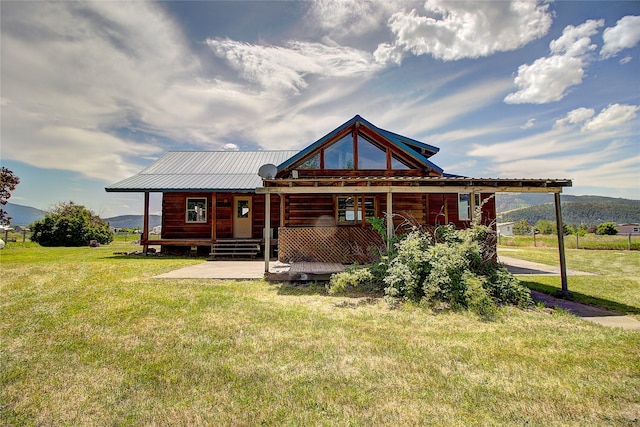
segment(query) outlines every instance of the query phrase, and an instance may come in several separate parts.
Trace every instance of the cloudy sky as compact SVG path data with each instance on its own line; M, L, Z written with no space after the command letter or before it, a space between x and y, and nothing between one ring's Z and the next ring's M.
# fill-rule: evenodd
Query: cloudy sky
M140 195L106 193L103 187L135 174L167 150L301 149L357 114L380 127L441 147L433 161L447 172L478 177L572 178L575 186L566 192L640 199L640 2L567 2L387 1L229 2L0 2L1 82L1 161L22 179L10 202L46 209L56 202L74 200L105 216L143 212Z

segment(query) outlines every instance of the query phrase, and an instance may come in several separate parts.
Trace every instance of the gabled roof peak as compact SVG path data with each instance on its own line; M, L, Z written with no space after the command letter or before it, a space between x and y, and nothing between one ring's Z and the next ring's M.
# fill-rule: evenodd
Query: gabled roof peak
M413 158L423 165L436 171L442 173L442 169L428 160L428 158L437 153L439 148L421 142L378 127L368 121L358 114L352 118L299 152L299 153L278 166L279 171L286 170L323 145L330 141L337 135L354 125L363 125L387 140L401 151Z

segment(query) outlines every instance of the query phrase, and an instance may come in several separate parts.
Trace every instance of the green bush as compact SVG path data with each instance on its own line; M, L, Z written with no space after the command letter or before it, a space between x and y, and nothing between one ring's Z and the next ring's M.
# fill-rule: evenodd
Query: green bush
M43 246L88 246L92 240L100 244L109 244L113 239L113 234L110 229L109 225L91 211L80 205L70 202L57 205L41 220L31 225L32 234L31 240Z
M616 235L618 232L616 225L612 222L604 222L606 223L599 224L597 227L597 234L600 235Z
M330 294L343 293L349 290L374 291L374 277L370 269L355 265L346 270L332 275L328 287L328 291Z
M502 266L497 263L495 253L495 233L490 228L474 222L470 228L458 230L451 226L438 227L432 234L416 226L400 239L394 243L390 251L382 255L381 260L368 269L360 267L333 276L328 288L332 293L344 291L347 287L383 291L387 300L395 303L403 301L422 302L437 308L468 309L485 318L494 318L499 306L509 304L526 307L532 303L530 292ZM379 221L376 228L381 233L386 232Z

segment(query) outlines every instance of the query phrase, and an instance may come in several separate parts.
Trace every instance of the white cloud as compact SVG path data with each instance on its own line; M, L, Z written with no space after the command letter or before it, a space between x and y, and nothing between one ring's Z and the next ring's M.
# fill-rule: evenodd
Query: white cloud
M370 33L375 32L384 27L390 15L401 6L407 5L407 1L375 0L364 1L358 0L345 1L341 0L318 0L311 3L306 18L306 24L313 28L317 28L333 39L346 43L354 37L360 37Z
M222 146L222 150L227 151L239 151L239 146L236 144L232 143L228 143Z
M288 42L286 47L253 45L228 39L208 39L206 42L217 56L226 60L231 67L239 72L244 79L250 82L259 84L262 88L275 93L291 93L296 94L308 85L306 78L310 76L319 76L323 78L336 77L349 77L371 73L380 67L375 64L372 55L366 52L348 47L332 46L320 43L313 43L294 41Z
M629 63L632 59L632 57L631 56L628 56L621 58L619 62L622 65Z
M2 154L4 159L17 160L30 165L75 171L85 176L113 182L139 170L138 156L156 152L160 149L151 143L137 142L118 132L122 129L159 128L166 113L166 107L149 101L158 99L157 94L171 92L171 82L184 79L199 68L185 48L182 37L160 8L150 3L116 3L101 2L79 3L56 2L48 3L15 2L2 5L2 88L4 101L2 107Z
M589 131L593 131L616 127L636 117L636 114L640 107L633 105L628 105L612 104L605 108L595 117L584 125L583 129Z
M622 50L633 47L640 42L640 16L626 16L617 21L616 27L606 28L603 33L604 44L600 52L601 57L608 58L616 55Z
M401 11L393 14L389 20L389 27L395 36L393 44L381 43L374 55L379 59L398 60L398 52L409 52L415 55L429 55L445 61L488 56L496 52L514 50L546 34L552 21L547 5L529 1L521 2L475 2L427 0L424 5L425 16L415 9L409 12Z
M591 43L591 36L597 33L599 27L605 24L603 20L589 20L577 27L569 25L564 30L562 36L550 43L551 56L537 59L530 65L524 64L520 66L514 81L519 90L506 96L504 102L516 104L527 103L542 104L560 100L566 95L566 91L569 87L580 84L585 74L584 69L590 60L589 53L598 47Z
M617 127L634 118L640 107L633 105L629 105L611 104L605 108L595 117L595 110L588 108L580 108L572 110L563 118L556 121L555 126L558 129L565 128L570 125L581 125L582 131L599 131Z
M595 110L588 108L580 107L582 108L575 109L571 111L563 118L556 121L555 126L558 128L573 124L577 124L585 122L589 119L594 116Z
M523 129L528 129L533 127L534 126L535 126L536 119L534 118L530 118L525 124L520 127Z

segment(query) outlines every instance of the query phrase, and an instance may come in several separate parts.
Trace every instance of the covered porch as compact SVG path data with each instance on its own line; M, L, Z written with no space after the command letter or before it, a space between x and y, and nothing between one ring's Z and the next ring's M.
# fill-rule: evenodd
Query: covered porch
M342 195L376 195L384 198L384 213L387 236L386 241L388 246L395 232L394 214L399 211L395 206L396 200L408 195L422 195L427 196L437 194L452 195L469 194L469 221L471 221L478 205L476 201L480 199L480 205L486 198L500 192L535 193L553 193L558 234L560 267L563 295L569 295L565 259L560 195L563 188L572 186L571 180L563 179L493 179L457 177L362 177L330 178L315 177L311 178L280 178L263 180L263 186L256 189L257 194L280 195L280 208L285 212L288 208L285 195L305 195L313 200L314 196L327 195L338 197ZM331 222L324 224L320 221L313 227L298 227L284 224L284 216L280 216L279 242L279 260L285 262L289 261L334 262L345 263L345 258L340 256L347 250L353 255L363 255L363 248L380 245L382 240L373 230L365 227L365 207L363 203L362 210L362 227L356 232L357 238L353 239L355 227L344 227ZM271 212L271 197L265 197L265 212ZM272 224L270 215L265 216L265 229L270 229ZM269 273L269 256L265 255L264 273ZM269 242L265 242L265 254L270 254ZM361 261L347 258L348 263ZM495 218L495 207L491 218Z

